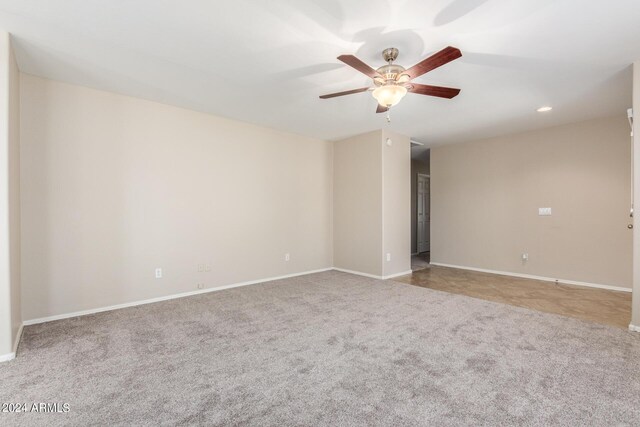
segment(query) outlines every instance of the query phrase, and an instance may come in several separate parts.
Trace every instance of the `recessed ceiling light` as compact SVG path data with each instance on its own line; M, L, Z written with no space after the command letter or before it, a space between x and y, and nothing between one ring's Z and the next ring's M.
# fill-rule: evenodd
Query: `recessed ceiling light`
M537 109L537 112L547 112L552 110L552 107L548 106L544 106Z

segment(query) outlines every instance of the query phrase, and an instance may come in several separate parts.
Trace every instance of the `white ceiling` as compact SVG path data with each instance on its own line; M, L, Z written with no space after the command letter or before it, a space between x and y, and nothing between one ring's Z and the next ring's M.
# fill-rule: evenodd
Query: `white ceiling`
M631 62L640 59L640 0L277 0L190 1L148 0L0 0L0 27L13 34L20 69L27 73L127 94L324 139L336 139L388 126L429 146L527 130L597 117L623 114L631 102ZM321 94L367 86L368 78L336 60L339 54L354 54L375 68L383 64L380 53L386 46L400 48L398 63L407 67L449 44L462 49L463 57L415 80L419 82L463 88L458 98L447 100L410 94L392 111L392 124L387 124L383 114L375 114L375 101L368 92L323 101L317 98ZM536 113L537 106L553 105L552 113Z

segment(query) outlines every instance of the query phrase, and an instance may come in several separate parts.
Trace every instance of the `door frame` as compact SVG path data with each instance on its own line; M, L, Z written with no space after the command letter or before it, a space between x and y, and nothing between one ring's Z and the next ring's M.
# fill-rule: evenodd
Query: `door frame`
M418 209L419 205L418 201L419 193L419 181L420 177L425 177L429 179L429 191L430 189L430 178L431 178L430 174L416 173L416 187L415 185L416 193L416 207L415 205L416 211L416 249L417 253L420 253L418 246L419 237L418 216ZM431 245L429 243L429 252ZM430 205L430 197L429 198L429 207ZM430 190L428 194L430 195ZM430 208L429 210L431 210L431 206ZM429 225L430 227L430 220Z

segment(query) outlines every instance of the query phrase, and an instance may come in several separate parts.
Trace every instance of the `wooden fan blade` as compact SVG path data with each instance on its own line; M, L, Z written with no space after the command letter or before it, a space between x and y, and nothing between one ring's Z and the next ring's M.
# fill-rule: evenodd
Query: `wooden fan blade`
M445 48L408 69L404 73L408 74L413 79L454 60L463 56L459 49L450 46Z
M438 97L451 99L456 96L460 93L460 89L437 86L426 85L414 83L409 83L408 91L413 93Z
M380 74L375 70L366 64L356 57L352 55L340 55L337 59L341 61L371 78L380 77Z
M383 113L387 111L388 111L388 107L385 107L379 104L377 104L376 114L377 113Z
M355 89L347 91L329 94L319 96L320 99L326 99L336 97L353 94L367 91L370 87L365 87L363 88Z

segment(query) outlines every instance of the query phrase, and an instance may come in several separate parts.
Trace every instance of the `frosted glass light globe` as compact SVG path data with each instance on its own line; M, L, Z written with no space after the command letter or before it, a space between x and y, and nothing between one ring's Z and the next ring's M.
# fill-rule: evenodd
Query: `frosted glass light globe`
M385 85L376 88L372 93L373 97L377 100L380 105L386 107L390 107L396 105L407 94L407 90L404 86L394 85Z

